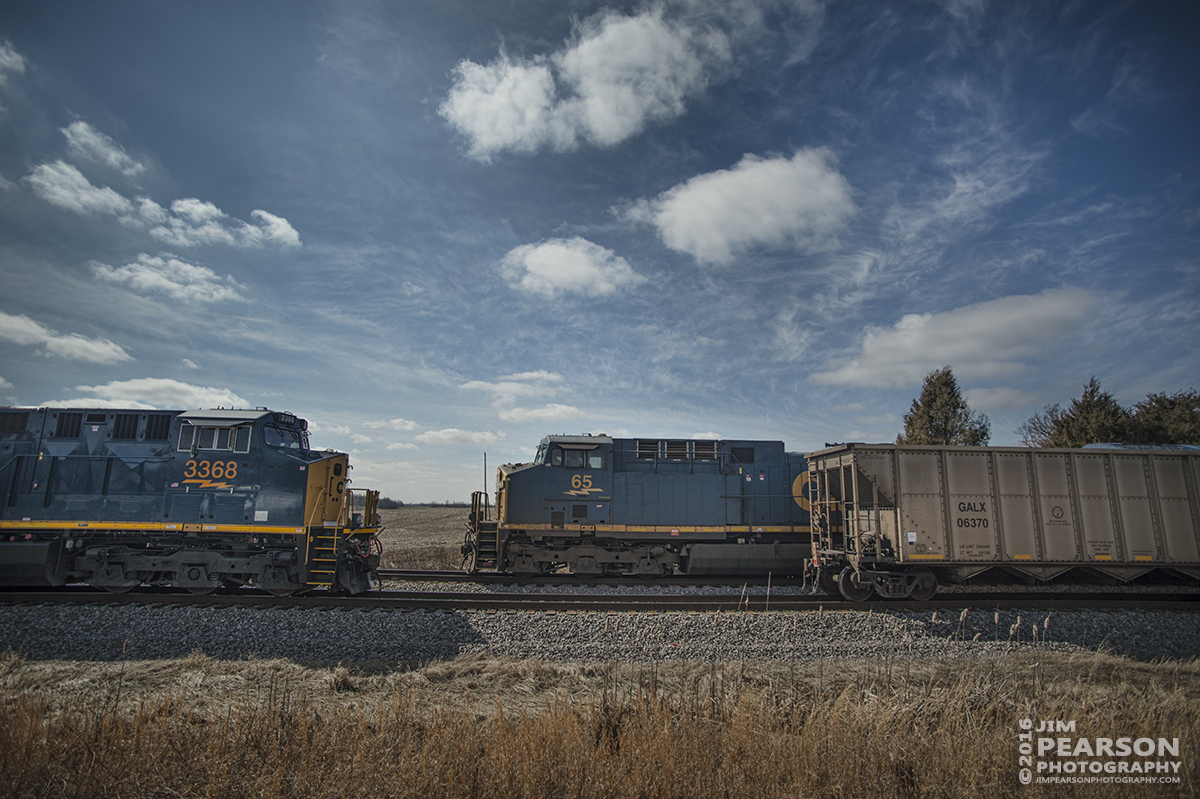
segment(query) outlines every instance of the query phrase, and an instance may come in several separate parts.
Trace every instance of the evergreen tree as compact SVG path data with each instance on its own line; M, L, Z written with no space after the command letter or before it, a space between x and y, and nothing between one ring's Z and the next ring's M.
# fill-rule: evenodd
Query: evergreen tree
M1137 443L1158 444L1187 444L1200 445L1200 392L1192 389L1171 395L1164 393L1152 393L1143 401L1134 406L1133 419Z
M1066 410L1057 405L1049 406L1016 429L1022 441L1031 446L1078 448L1093 443L1137 443L1138 435L1133 415L1113 398L1111 394L1102 390L1099 381L1093 376L1085 387L1081 397L1072 401Z
M973 412L962 395L950 366L926 374L920 398L914 400L910 410L904 417L904 432L897 437L896 444L932 445L985 446L990 440L990 421L985 414Z

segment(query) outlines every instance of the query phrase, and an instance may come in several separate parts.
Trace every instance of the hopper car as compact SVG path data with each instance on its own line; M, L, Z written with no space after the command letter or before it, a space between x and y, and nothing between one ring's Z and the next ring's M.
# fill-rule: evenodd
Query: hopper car
M140 585L168 586L205 594L224 586L250 586L281 595L314 589L361 593L376 587L378 491L351 491L347 454L310 449L306 420L264 408L170 411L136 409L0 407L0 586L54 586L82 582L119 593Z
M1120 583L1142 578L1200 581L1200 447L1137 448L1118 445L1092 445L1079 449L908 446L873 444L845 444L809 453L813 559L824 587L854 601L872 597L929 599L940 581L955 583L987 575L1027 582L1078 579Z

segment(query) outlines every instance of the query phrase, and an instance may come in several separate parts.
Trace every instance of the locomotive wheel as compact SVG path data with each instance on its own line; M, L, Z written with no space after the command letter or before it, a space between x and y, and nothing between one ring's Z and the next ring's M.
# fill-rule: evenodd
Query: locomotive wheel
M214 593L220 586L194 586L187 588L188 592L194 595L209 595Z
M299 588L274 588L272 589L266 589L268 594L277 597L288 597L298 592Z
M130 592L136 585L103 585L102 587L108 592L114 594L124 594Z
M936 577L930 569L922 567L911 570L908 574L914 578L914 584L910 594L911 599L918 601L927 601L935 595L938 587Z
M859 582L857 573L850 567L846 567L838 577L838 591L847 601L858 602L867 601L874 593L874 589L869 583L865 584Z

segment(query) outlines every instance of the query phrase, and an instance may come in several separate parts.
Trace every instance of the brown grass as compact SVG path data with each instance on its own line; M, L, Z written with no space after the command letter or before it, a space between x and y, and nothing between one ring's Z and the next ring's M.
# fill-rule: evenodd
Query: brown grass
M35 664L10 656L0 662L0 793L7 796L230 796L665 797L724 796L945 797L1195 795L1200 726L1200 663L1141 664L1109 656L1021 656L989 663L921 661L790 664L554 664L467 657L405 673L349 669L310 669L280 661L229 663L198 656L157 666L149 682L143 665ZM1178 736L1182 743L1182 786L1070 785L1022 786L1017 782L1019 718L1078 720L1079 736Z

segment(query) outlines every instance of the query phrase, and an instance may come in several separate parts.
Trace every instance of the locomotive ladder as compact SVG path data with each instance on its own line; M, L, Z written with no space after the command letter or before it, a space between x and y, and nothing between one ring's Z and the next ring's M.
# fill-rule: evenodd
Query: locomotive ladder
M499 524L497 520L492 520L486 492L472 492L472 509L469 524L468 542L473 537L473 557L470 557L470 571L475 571L482 567L499 568Z
M335 582L339 546L341 538L339 528L335 525L330 527L320 526L309 526L308 531L305 564L305 584L309 587L331 587Z

